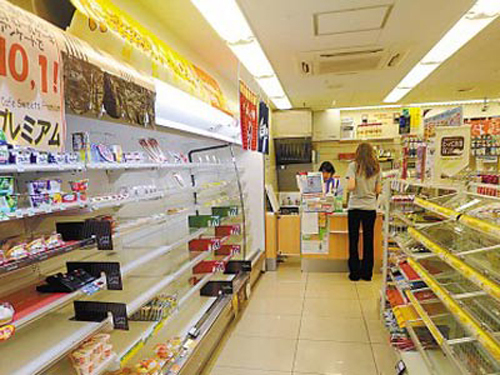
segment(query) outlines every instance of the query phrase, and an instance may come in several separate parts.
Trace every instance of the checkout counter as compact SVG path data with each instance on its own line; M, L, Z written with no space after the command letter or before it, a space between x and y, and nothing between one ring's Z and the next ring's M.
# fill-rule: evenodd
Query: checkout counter
M279 210L275 213L267 212L266 217L266 246L267 270L276 270L278 256L283 255L300 257L302 271L327 272L348 272L349 244L347 210L343 209L341 205L333 201L333 197L302 195L300 209L294 213ZM383 214L378 212L374 230L374 272L378 273L381 269L383 256ZM362 259L362 250L363 242L361 226L359 243L360 259Z

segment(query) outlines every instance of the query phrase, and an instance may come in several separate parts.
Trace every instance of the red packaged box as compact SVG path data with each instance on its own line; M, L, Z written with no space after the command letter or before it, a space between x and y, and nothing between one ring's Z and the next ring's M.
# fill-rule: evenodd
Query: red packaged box
M236 225L231 225L217 226L215 229L215 235L219 237L234 235L238 235L241 234L241 228L239 224L234 224Z
M225 268L226 262L217 260L210 260L206 261L203 261L196 265L193 269L193 273L196 274L203 274L217 272L224 272Z
M215 254L219 256L232 256L241 252L241 246L239 245L222 245L220 249L218 250L216 250Z
M219 238L204 238L202 239L195 239L190 241L189 244L189 250L192 251L208 251L217 250L221 248L221 242Z

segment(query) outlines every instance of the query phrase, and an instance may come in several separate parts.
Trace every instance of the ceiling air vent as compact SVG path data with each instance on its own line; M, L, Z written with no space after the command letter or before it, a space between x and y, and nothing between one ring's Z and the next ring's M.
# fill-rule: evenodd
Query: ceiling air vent
M382 69L388 67L392 68L399 65L405 55L401 52L388 51L382 48L374 47L375 48L335 51L319 51L307 52L300 54L300 69L303 75L342 74L349 74L366 71Z

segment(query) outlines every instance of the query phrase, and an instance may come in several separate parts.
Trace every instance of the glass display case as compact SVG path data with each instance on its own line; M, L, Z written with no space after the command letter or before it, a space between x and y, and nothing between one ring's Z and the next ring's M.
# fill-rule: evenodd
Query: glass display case
M413 347L419 354L429 373L436 374L459 372L465 374L491 374L500 371L500 306L498 258L500 254L500 237L496 233L495 208L499 201L476 194L467 193L465 187L456 186L456 191L451 191L443 186L437 186L396 182L387 182L386 227L387 242L386 249L387 259L384 308L395 309L390 302L395 292L401 295L399 309L409 311L398 323L405 325L402 334L413 342ZM435 344L445 354L436 361L435 347L425 341L426 336L421 333L422 323Z

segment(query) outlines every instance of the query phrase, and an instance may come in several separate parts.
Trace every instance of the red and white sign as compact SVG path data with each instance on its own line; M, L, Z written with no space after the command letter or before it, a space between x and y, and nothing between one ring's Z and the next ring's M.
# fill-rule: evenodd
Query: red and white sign
M241 132L243 149L248 150L257 151L258 139L258 105L257 107L258 100L257 96L242 82L240 82L240 114Z
M9 143L31 147L43 150L59 151L63 147L65 131L64 105L62 87L61 60L53 26L37 17L4 1L0 1L0 127L6 135Z
M471 136L494 135L500 135L500 117L490 117L488 118L474 118L466 120L466 124L470 124L471 128Z

